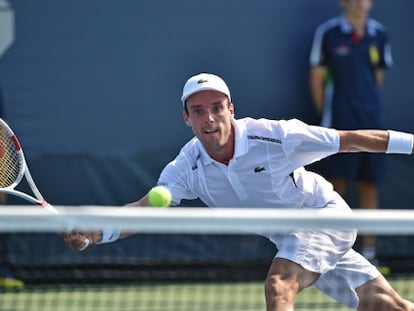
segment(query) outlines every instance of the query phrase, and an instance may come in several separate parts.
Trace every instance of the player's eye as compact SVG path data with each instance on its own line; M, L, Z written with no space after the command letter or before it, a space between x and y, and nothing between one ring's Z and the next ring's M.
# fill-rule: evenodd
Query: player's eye
M197 108L192 110L193 114L198 115L198 116L202 115L203 111L201 108Z
M216 105L212 107L212 111L215 113L220 113L223 109L224 108L220 105Z

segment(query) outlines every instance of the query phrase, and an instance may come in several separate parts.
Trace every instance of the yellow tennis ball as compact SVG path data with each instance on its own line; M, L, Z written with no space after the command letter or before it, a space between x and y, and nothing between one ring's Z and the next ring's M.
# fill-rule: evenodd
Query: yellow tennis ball
M148 199L151 206L156 207L166 207L170 206L172 200L172 196L170 192L166 187L162 186L156 186L149 191L148 195Z

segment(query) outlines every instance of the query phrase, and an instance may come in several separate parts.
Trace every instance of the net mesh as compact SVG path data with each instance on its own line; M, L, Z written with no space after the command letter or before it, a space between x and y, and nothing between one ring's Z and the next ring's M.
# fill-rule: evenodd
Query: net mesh
M411 245L413 232L407 231L411 220L411 230L414 216L410 211L380 211L356 213L351 217L343 215L324 215L293 211L254 210L170 209L123 209L107 207L58 207L60 214L53 214L36 207L8 207L0 209L0 230L7 233L7 260L11 264L14 275L25 282L23 288L6 289L3 285L3 291L0 295L0 310L109 310L193 310L265 310L264 283L268 269L277 250L269 240L252 232L284 233L296 228L331 228L335 229L354 228L378 235L378 247L381 263L387 266L386 277L395 289L406 299L414 300L414 274L413 253L406 246ZM82 252L72 251L57 233L74 227L80 230L93 231L110 226L137 233L130 237L113 243L91 247ZM319 291L315 286L304 290L298 295L295 305L297 310L350 310Z
M5 188L10 186L14 184L18 178L21 170L21 156L16 150L16 146L13 140L10 132L1 121L0 123L0 188Z

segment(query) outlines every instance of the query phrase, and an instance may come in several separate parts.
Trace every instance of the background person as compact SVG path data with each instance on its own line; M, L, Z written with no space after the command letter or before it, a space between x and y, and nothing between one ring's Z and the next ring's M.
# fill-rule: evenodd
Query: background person
M384 77L384 70L392 66L392 59L390 46L387 34L383 25L368 17L373 5L373 0L341 0L340 4L343 9L343 14L320 25L315 32L310 58L310 87L316 112L322 117L321 125L338 129L383 129L384 125L379 90L383 83ZM378 184L383 180L385 159L383 154L359 153L335 155L326 160L323 173L333 184L336 191L343 197L347 194L350 182L357 182L358 207L366 209L375 209L379 207L378 192ZM366 258L377 264L374 236L363 236L361 242L361 251Z

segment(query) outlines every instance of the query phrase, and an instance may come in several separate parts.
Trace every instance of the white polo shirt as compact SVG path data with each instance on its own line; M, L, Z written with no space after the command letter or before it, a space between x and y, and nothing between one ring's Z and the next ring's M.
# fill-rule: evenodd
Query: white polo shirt
M199 198L209 207L305 208L316 208L325 206L327 202L336 197L332 185L319 175L305 170L303 166L312 163L337 152L339 148L339 137L336 130L314 126L310 126L296 119L278 121L263 119L245 118L233 121L235 132L235 150L234 155L229 164L225 165L214 160L208 155L201 143L196 137L189 141L181 150L178 156L164 168L160 176L158 184L167 186L172 193L173 205L178 205L182 199L194 199Z

